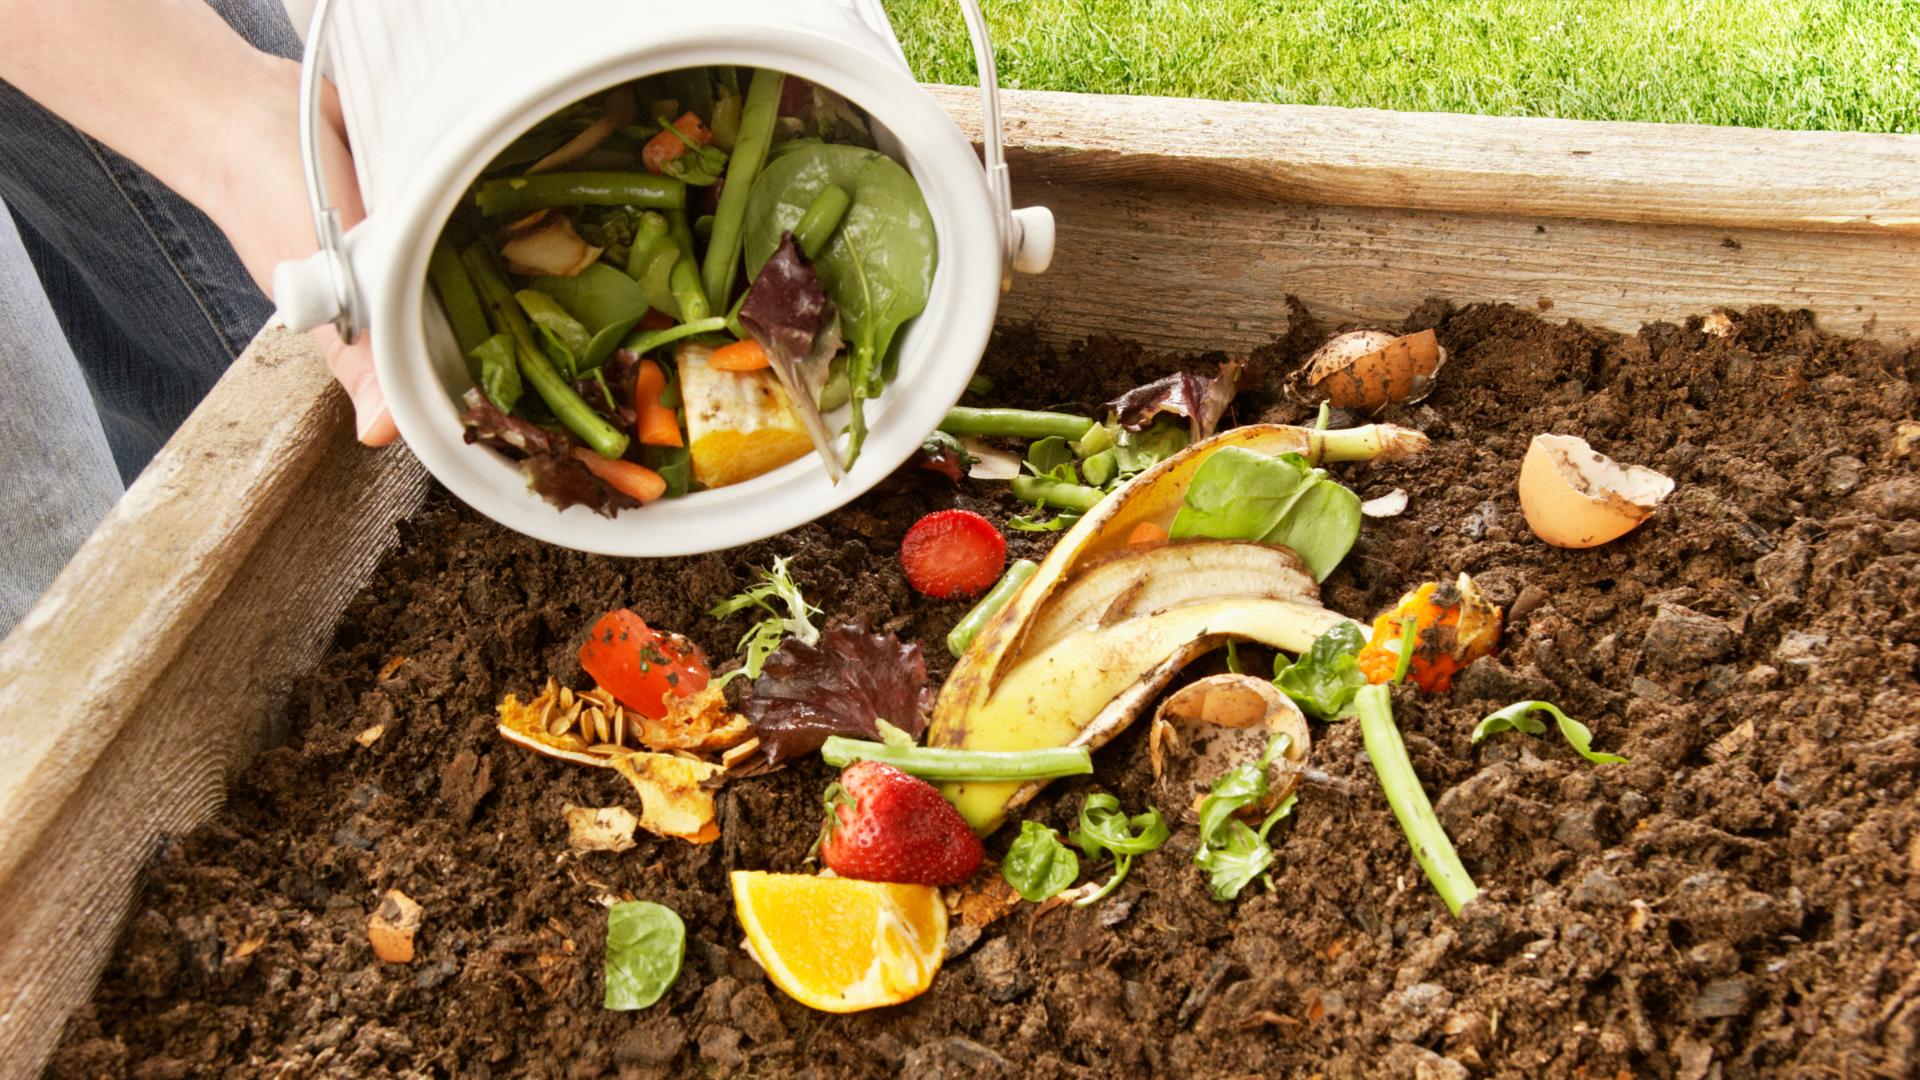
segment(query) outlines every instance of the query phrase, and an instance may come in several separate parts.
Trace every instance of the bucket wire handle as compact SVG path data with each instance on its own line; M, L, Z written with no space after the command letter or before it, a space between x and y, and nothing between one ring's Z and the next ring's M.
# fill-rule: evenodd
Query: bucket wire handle
M1012 208L1009 171L1005 161L1002 125L995 58L986 21L978 0L957 0L972 43L982 107L982 144L983 166L999 229L1002 261L1002 290L1011 287L1014 262L1019 249L1021 228Z
M346 263L340 215L329 199L318 137L321 123L321 69L325 59L324 39L332 0L316 0L303 51L299 100L299 132L303 168L319 251L329 270L338 312L331 321L344 341L350 341L363 326L358 289Z

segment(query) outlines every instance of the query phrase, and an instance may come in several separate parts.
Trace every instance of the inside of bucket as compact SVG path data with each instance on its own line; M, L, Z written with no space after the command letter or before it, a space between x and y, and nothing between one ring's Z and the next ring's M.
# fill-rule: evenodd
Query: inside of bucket
M770 94L754 94L755 68L711 66L648 75L596 91L530 124L474 173L445 223L424 286L425 339L434 375L487 468L521 472L529 487L564 510L576 504L614 515L635 509L635 496L574 450L636 465L664 479L668 499L737 499L777 488L819 467L802 407L786 389L795 380L807 388L841 461L850 457L855 370L869 375L862 410L866 429L882 424L897 387L899 358L913 352L926 303L939 294L946 241L898 138L856 102L819 83L783 75L769 132L759 136ZM706 374L692 392L679 365L682 342L718 350L737 342L765 344L773 337L810 348L788 350L785 374L769 356L764 368ZM644 359L660 369L667 393L652 400L675 413L682 445L669 447L656 409L644 431L636 370ZM523 362L525 343L508 324L518 317L537 349L579 399L558 411ZM782 274L813 285L783 305L778 290L749 306L747 292L764 265L777 259ZM726 196L744 136L764 138L769 149L744 198ZM578 420L580 403L628 437L625 451L592 444ZM730 288L708 266L711 250L734 233L740 250ZM443 296L449 277L465 277L480 303L475 311ZM489 263L496 277L491 290L478 281L478 262ZM684 203L668 205L666 181L676 181ZM621 185L608 178L627 178L634 202L619 202ZM730 469L719 450L736 443L742 447ZM824 297L826 314L810 325L807 313ZM567 451L538 450L542 437ZM701 291L688 289L690 261ZM668 248L654 215L667 220ZM646 303L633 324L635 295ZM514 303L499 303L503 283Z

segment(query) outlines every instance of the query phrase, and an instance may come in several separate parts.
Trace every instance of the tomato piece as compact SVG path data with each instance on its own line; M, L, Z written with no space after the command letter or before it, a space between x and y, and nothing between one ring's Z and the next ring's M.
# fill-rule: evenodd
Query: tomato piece
M653 630L632 610L622 609L606 613L596 622L589 637L579 650L581 667L624 706L650 718L663 718L668 712L667 698L689 695L705 688L711 673L701 648L680 634Z

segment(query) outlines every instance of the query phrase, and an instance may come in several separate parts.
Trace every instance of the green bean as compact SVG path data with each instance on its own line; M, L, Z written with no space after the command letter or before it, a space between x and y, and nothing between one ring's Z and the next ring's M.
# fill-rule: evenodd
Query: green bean
M1069 414L1028 410L956 406L950 410L940 426L941 430L957 436L993 436L1035 439L1057 436L1074 442L1086 436L1094 424L1094 420Z
M514 337L522 374L561 422L602 457L620 458L630 439L593 411L546 357L505 279L501 276L484 241L477 241L460 255L494 326Z
M643 281L649 259L654 251L669 240L670 228L666 216L656 211L648 211L642 214L631 243L626 273L636 281Z
M1011 479L1011 491L1018 498L1042 507L1071 512L1084 513L1091 510L1101 502L1106 493L1098 489L1043 477L1021 475Z
M1011 564L998 582L952 629L946 639L950 653L957 659L964 653L987 622L1010 600L1013 595L1037 570L1037 563L1023 558Z
M694 254L693 238L684 213L672 215L669 220L670 234L679 251L679 256L669 273L669 287L679 308L680 319L689 322L704 320L710 313L711 305L702 283Z
M635 333L626 338L621 347L641 355L685 338L702 334L717 333L725 330L725 318L715 316L696 321L688 322L660 330Z
M817 194L792 230L793 237L802 254L809 260L813 260L830 239L850 206L851 197L845 189L829 183Z
M434 244L429 261L429 277L446 315L462 355L466 356L491 336L487 320L474 287L462 265L458 253L442 239Z
M782 73L761 68L754 73L747 92L739 134L731 156L701 274L704 293L711 305L729 303L741 261L742 229L748 198L754 181L767 156L785 77Z
M564 172L484 181L475 196L481 214L491 217L512 214L525 214L544 209L569 206L628 206L679 210L686 205L686 184L676 179L640 172Z
M983 751L941 747L901 746L831 735L821 747L822 758L829 766L844 767L857 761L873 761L890 765L910 775L933 781L988 782L1039 780L1093 773L1090 753L1085 746L1045 748L1021 751Z

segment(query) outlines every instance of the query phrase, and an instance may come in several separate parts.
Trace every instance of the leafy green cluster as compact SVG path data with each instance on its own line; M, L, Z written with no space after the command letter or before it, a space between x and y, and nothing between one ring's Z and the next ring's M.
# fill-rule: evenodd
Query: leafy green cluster
M1568 716L1554 704L1540 700L1527 700L1514 703L1483 718L1471 734L1471 742L1477 744L1490 735L1512 730L1534 735L1544 734L1546 725L1530 715L1536 711L1546 712L1554 718L1561 734L1573 749L1589 762L1596 764L1625 763L1628 759L1623 756L1592 750L1592 731L1582 723Z
M1117 798L1104 792L1087 796L1079 816L1078 827L1065 838L1090 860L1109 853L1115 858L1115 872L1109 880L1092 893L1075 901L1076 906L1090 906L1112 893L1126 877L1135 858L1158 849L1170 837L1170 830L1156 807L1130 817L1122 812ZM1040 821L1022 821L1020 836L1013 842L1002 864L1003 877L1028 902L1039 902L1055 896L1072 886L1079 876L1080 858L1061 838L1058 831Z
M1359 688L1368 682L1357 666L1357 656L1366 644L1364 633L1357 624L1344 621L1322 634L1305 654L1289 664L1283 654L1275 658L1275 684L1309 716L1325 721L1353 716L1353 699Z
M1298 797L1290 795L1264 817L1256 830L1238 818L1241 810L1262 804L1269 794L1268 770L1288 749L1292 739L1284 733L1273 736L1259 759L1237 767L1218 777L1200 806L1200 843L1194 863L1209 874L1212 898L1222 901L1235 900L1248 884L1265 874L1277 860L1267 836L1276 825L1291 814Z
M1172 539L1203 538L1250 541L1285 546L1298 554L1318 580L1325 580L1356 542L1362 517L1359 497L1297 453L1269 456L1238 446L1227 446L1210 455L1196 471L1169 531Z

